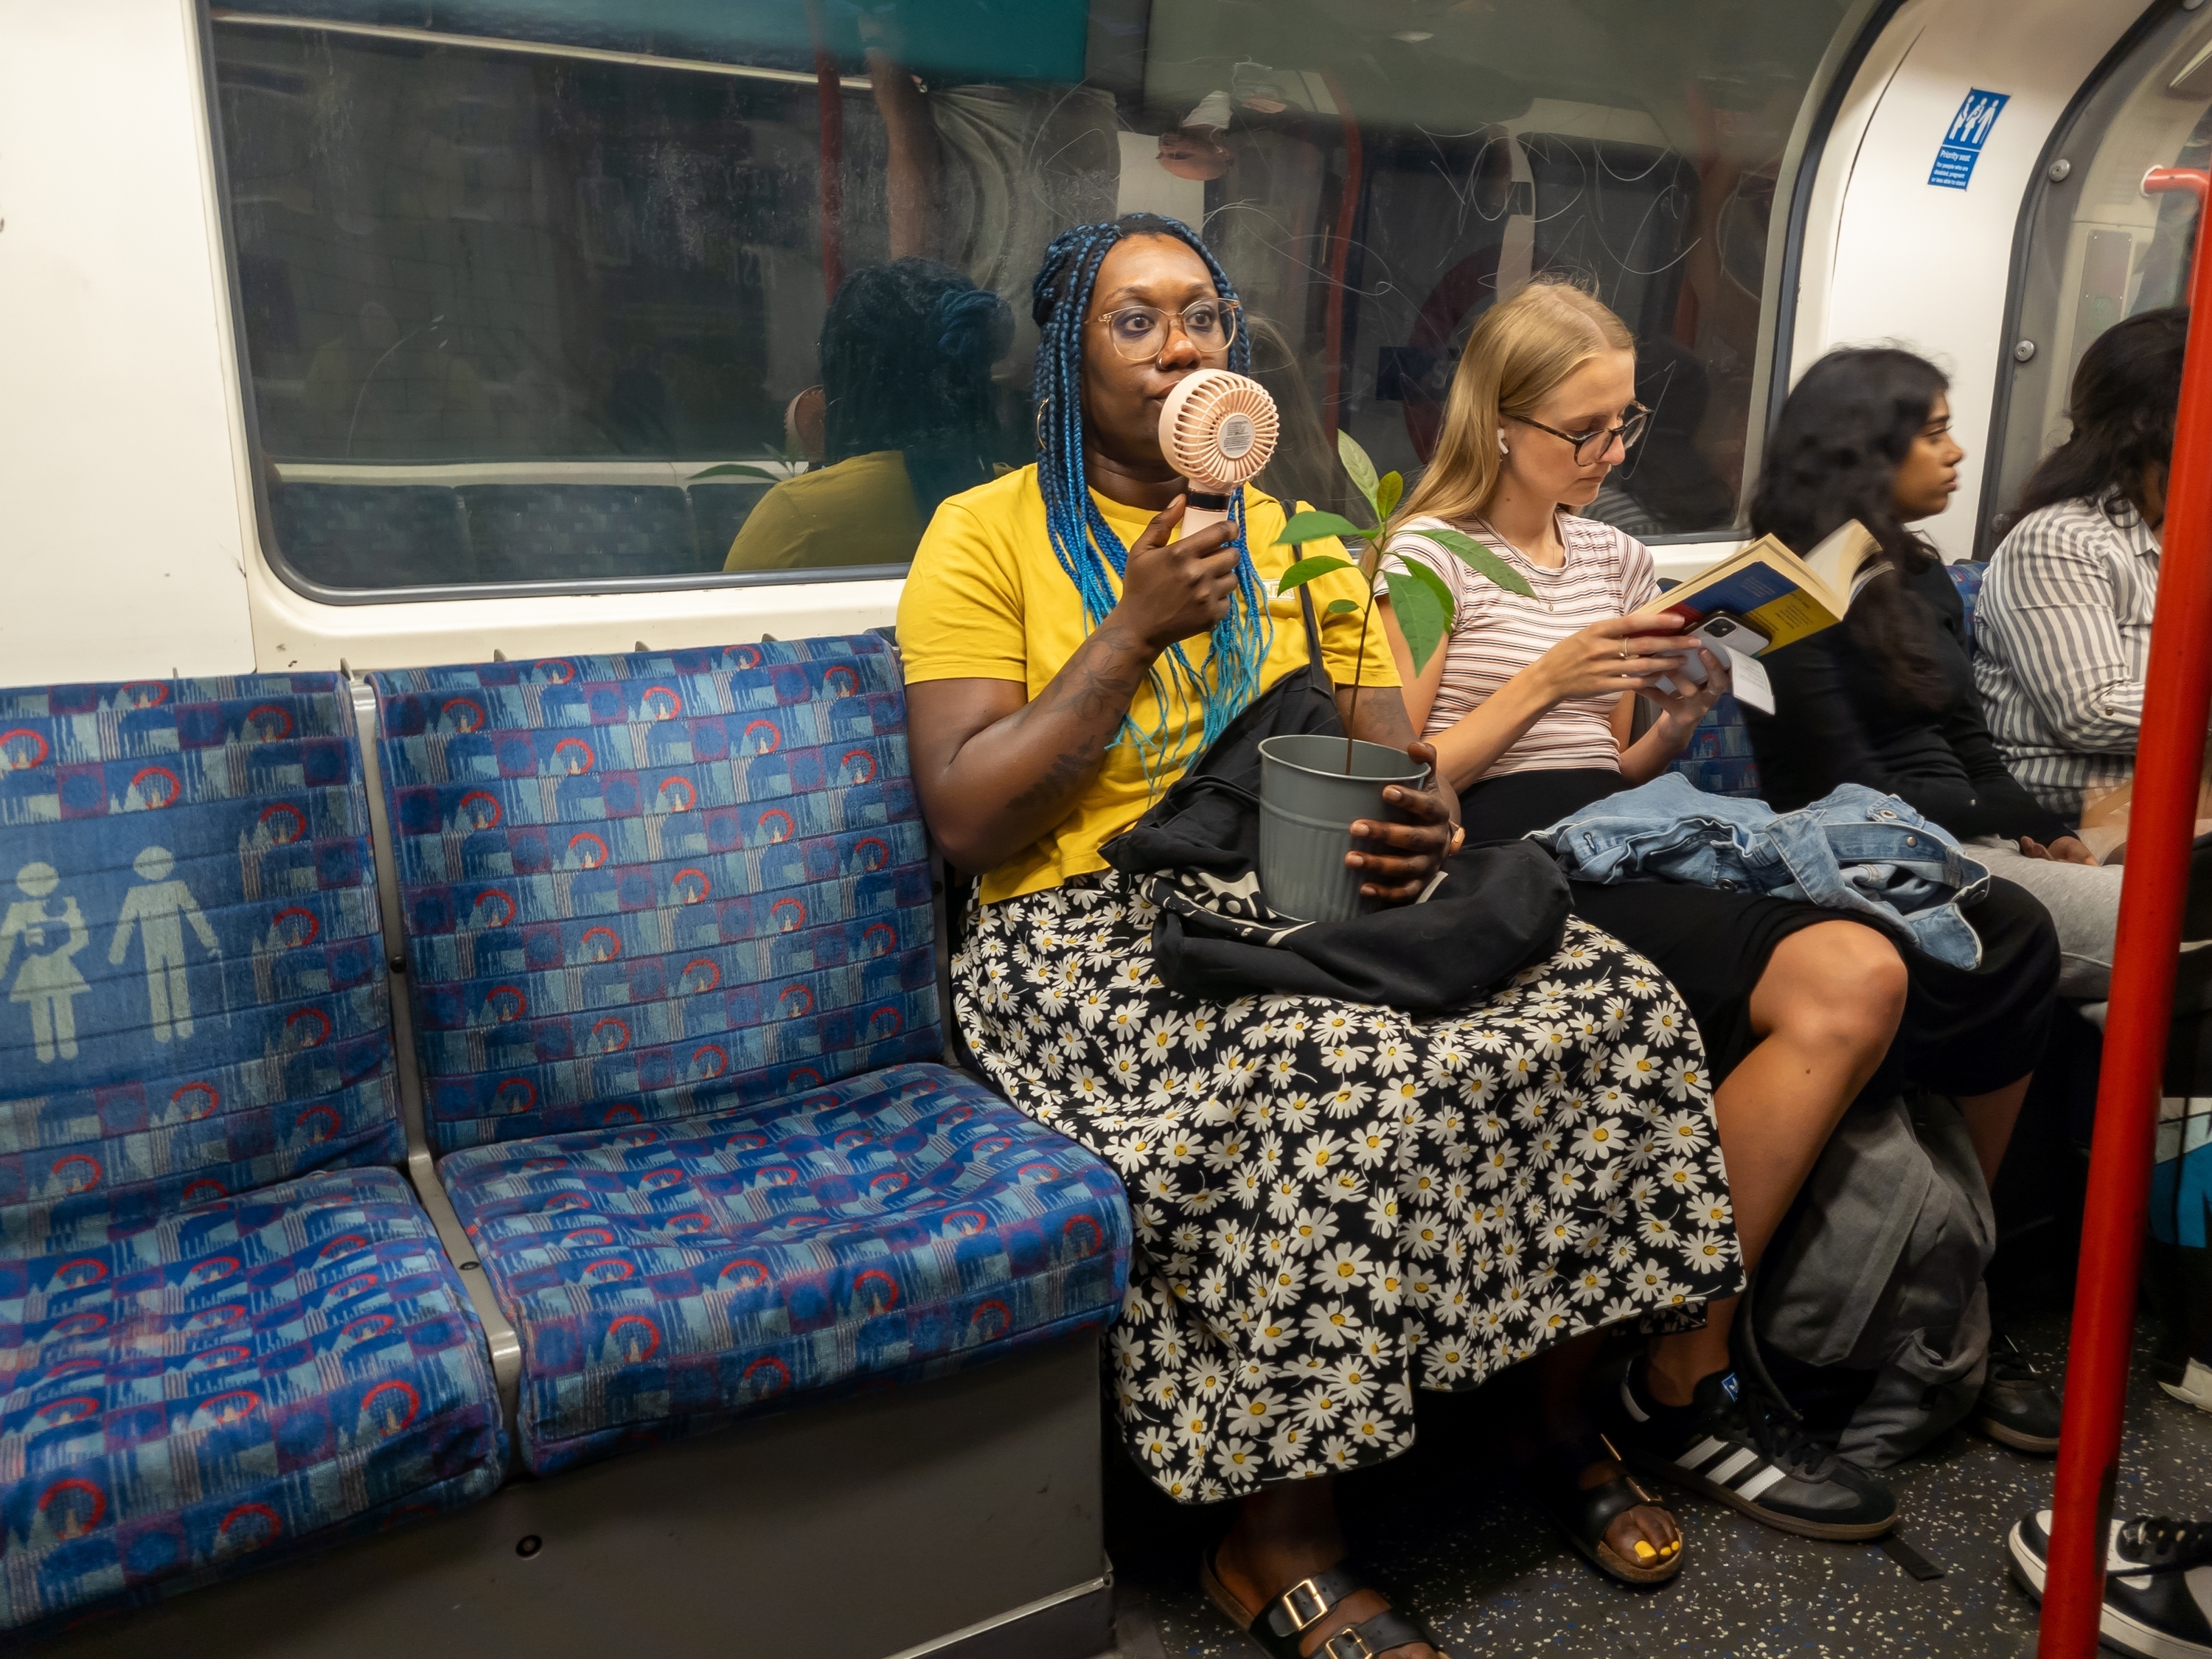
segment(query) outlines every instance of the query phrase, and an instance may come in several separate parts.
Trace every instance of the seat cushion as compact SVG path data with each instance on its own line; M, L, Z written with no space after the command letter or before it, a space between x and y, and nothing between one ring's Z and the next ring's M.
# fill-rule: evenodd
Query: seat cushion
M126 1226L83 1221L54 1234L46 1254L0 1261L0 1625L14 1629L94 1603L143 1601L278 1558L294 1549L489 1496L505 1463L496 1395L482 1329L426 1216L398 1173L379 1167L319 1173L153 1223Z
M383 778L389 793L432 1144L438 1151L552 1132L696 1116L794 1094L864 1070L940 1054L929 864L903 742L904 707L896 662L883 639L864 635L688 652L490 664L379 673Z
M1761 784L1747 730L1739 707L1733 696L1723 696L1699 724L1682 755L1671 763L1670 769L1681 774L1704 792L1723 795L1758 798Z
M322 1168L397 1161L404 1154L363 773L348 694L334 674L302 674L0 690L0 1254L42 1254L48 1230L94 1217L125 1225Z
M526 1462L541 1472L868 1382L925 1377L1110 1318L1126 1289L1130 1219L1121 1184L1111 1170L1078 1146L1024 1117L979 1085L939 1065L905 1065L761 1107L680 1125L645 1125L470 1149L445 1159L440 1171L525 1348L520 1430Z

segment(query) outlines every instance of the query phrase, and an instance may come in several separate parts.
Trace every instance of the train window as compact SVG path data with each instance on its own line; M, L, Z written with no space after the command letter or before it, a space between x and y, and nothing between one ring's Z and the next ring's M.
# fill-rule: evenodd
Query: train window
M1988 471L1978 547L1984 557L2003 532L2006 514L2035 464L2066 434L2066 407L2072 375L2087 346L2112 324L2143 311L2185 302L2199 215L2198 199L2186 189L2145 194L2143 177L2154 167L2204 169L2212 165L2212 9L2165 11L2141 27L2055 137L2024 216L2007 337L2014 348L2003 357L1998 391L1996 464Z
M1595 509L1646 537L1711 532L1731 522L1738 492L1784 149L1846 0L1734 0L1692 10L1554 0L1382 9L1346 0L883 0L858 6L610 0L262 0L210 13L228 211L272 556L293 580L331 599L555 580L568 587L896 575L939 499L1029 458L1030 281L1047 240L1067 225L1145 208L1199 224L1243 294L1255 368L1285 407L1286 440L1263 485L1318 504L1343 504L1330 434L1341 423L1386 465L1416 471L1433 445L1455 355L1479 313L1533 272L1571 271L1595 289L1638 335L1651 433Z

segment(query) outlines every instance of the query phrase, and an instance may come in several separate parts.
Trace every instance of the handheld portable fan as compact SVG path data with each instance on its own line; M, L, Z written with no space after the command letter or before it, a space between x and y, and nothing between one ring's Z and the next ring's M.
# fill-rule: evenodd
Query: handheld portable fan
M1231 492L1263 470L1273 454L1279 428L1278 411L1270 394L1255 380L1221 369L1200 369L1183 378L1166 397L1158 433L1164 454L1188 481L1187 504L1180 534L1187 536L1227 519Z

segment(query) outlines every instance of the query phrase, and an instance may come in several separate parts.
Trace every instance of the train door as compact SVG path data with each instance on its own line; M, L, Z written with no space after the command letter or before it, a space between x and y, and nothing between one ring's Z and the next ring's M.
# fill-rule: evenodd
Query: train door
M2065 434L2068 389L2083 353L2098 334L2125 317L2185 301L2200 212L2200 199L2186 188L2146 193L2144 175L2154 167L2204 169L2212 160L2212 12L2200 8L2156 11L2135 29L2081 93L2052 137L2023 207L2005 330L2010 345L2000 359L1993 403L1994 442L1977 526L1978 545L1984 557L2002 534L2007 510L2037 461Z

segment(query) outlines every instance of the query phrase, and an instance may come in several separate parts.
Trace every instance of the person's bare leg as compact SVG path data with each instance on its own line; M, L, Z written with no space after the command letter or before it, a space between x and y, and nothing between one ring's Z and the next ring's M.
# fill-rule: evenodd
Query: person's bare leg
M1347 1553L1335 1510L1333 1480L1327 1477L1272 1485L1241 1501L1237 1519L1217 1552L1214 1568L1224 1587L1242 1607L1256 1613L1302 1579L1339 1564ZM1373 1590L1364 1590L1343 1601L1303 1636L1300 1651L1310 1654L1334 1632L1383 1612L1389 1602ZM1397 1659L1438 1659L1434 1648L1418 1642L1384 1650Z
M1529 1363L1534 1374L1536 1416L1540 1444L1555 1445L1591 1431L1592 1426L1582 1406L1585 1379L1602 1346L1602 1335L1595 1332L1557 1343ZM1616 1516L1606 1529L1606 1542L1626 1560L1647 1567L1662 1565L1680 1538L1674 1516L1663 1508L1641 1504ZM1606 1458L1584 1467L1578 1483L1585 1492L1621 1477L1626 1473L1616 1461Z
M1736 1230L1747 1271L1756 1265L1834 1127L1886 1055L1905 1006L1908 974L1894 945L1876 930L1854 921L1823 922L1791 934L1776 948L1751 996L1752 1029L1763 1038L1715 1091L1716 1112ZM1738 1298L1711 1303L1704 1328L1653 1340L1647 1373L1654 1396L1664 1405L1688 1405L1698 1380L1728 1367L1729 1334Z
M2032 1073L1996 1091L1976 1096L1957 1097L1955 1103L1964 1121L1987 1185L1992 1188L2032 1079Z

